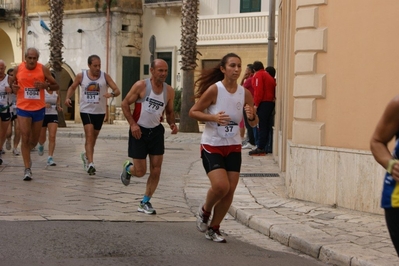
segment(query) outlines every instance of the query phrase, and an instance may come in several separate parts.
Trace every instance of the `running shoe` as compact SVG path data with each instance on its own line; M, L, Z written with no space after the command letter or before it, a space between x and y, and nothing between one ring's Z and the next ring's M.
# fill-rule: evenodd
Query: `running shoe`
M20 151L16 148L14 149L13 150L13 154L16 156L20 155Z
M39 144L38 147L38 152L39 156L42 156L44 153L44 145Z
M52 157L48 157L47 164L47 165L52 166L56 166L56 164L53 159Z
M27 181L31 181L32 179L32 173L30 168L26 168L25 170L24 179L22 180Z
M127 168L133 165L129 160L126 160L123 165L122 174L121 172L120 176L122 183L126 186L128 186L130 182L131 174L127 172Z
M204 215L204 213L202 209L202 205L201 207L200 205L197 214L197 222L196 220L197 229L201 232L205 232L208 228L208 226L209 216Z
M10 139L6 139L6 149L9 150L11 149L11 143Z
M218 229L209 228L205 234L206 239L211 240L215 242L222 243L226 243L226 241L224 237L223 237Z
M156 212L154 208L153 210L152 204L149 202L145 202L147 203L140 202L138 209L138 212L142 212L148 214L156 214Z
M95 164L91 163L88 165L87 172L88 173L90 174L88 175L95 175L96 170L94 165Z
M85 152L82 152L81 154L81 158L83 162L83 167L86 172L87 170L88 160L86 156Z
M252 148L256 147L248 142L246 144L242 145L242 149L254 149Z

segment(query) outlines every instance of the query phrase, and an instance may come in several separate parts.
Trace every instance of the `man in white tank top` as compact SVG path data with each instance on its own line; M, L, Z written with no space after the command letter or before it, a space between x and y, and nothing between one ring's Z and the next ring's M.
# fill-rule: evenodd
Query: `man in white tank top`
M8 127L11 121L11 117L9 105L9 96L12 91L9 84L9 80L8 76L5 72L6 70L6 66L3 60L0 60L0 124L1 122L0 131L0 166L3 162L2 155L2 148L6 139L6 135Z
M85 138L85 152L80 153L84 169L90 175L94 175L96 171L94 164L94 147L103 123L106 111L106 102L108 98L118 96L120 95L120 90L110 76L106 73L101 71L101 60L99 56L95 55L88 56L88 65L89 69L77 74L72 84L68 89L65 102L65 105L72 107L72 103L71 98L79 85L81 86L80 95L80 115L84 126ZM112 92L108 93L108 87L112 89Z
M152 75L150 79L142 80L136 82L126 96L122 103L122 110L130 126L129 131L129 143L128 152L129 157L133 158L133 164L128 160L124 162L121 177L121 181L126 187L130 182L131 176L142 177L147 172L146 158L149 154L150 164L150 174L148 178L145 192L142 200L139 204L138 211L148 214L155 214L156 212L151 205L150 200L157 187L159 182L164 151L164 134L165 130L161 123L162 112L165 111L167 123L169 124L173 134L177 133L178 129L175 123L175 119L173 110L174 92L173 88L165 83L168 71L168 65L164 60L156 59L151 64L150 70ZM130 105L135 103L133 113L130 109Z

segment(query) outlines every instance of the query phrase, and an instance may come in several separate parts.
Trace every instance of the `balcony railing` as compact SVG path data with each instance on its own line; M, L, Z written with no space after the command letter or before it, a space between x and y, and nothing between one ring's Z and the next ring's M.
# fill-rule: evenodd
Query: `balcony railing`
M145 0L144 3L145 6L161 6L178 5L182 6L182 0Z
M232 44L259 43L268 43L268 13L261 13L248 13L211 16L199 16L198 29L198 45L209 45Z
M20 11L20 0L0 0L0 8L6 10L8 12Z

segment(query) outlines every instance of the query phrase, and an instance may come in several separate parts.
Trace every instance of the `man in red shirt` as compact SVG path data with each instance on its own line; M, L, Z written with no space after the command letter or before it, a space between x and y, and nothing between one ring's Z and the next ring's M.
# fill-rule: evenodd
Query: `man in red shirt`
M253 66L255 73L252 79L252 86L254 89L254 103L257 114L259 118L259 136L257 148L249 152L249 155L256 156L262 156L267 154L265 148L268 142L268 139L270 135L269 133L271 129L272 118L272 114L275 107L275 91L276 83L274 78L268 73L265 70L262 62L258 61L253 62Z
M244 145L243 144L242 149L252 149L256 144L257 135L255 135L254 130L257 130L257 125L253 128L250 126L247 120L245 111L245 109L243 113L244 115L244 121L247 132L247 138L248 142ZM241 82L241 84L244 88L249 90L251 93L252 97L254 97L254 90L252 86L252 80L254 73L253 66L252 64L248 64L244 74L244 76Z

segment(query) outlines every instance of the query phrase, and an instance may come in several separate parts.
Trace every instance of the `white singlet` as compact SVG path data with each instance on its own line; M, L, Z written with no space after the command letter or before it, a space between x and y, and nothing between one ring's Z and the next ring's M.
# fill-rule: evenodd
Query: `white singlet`
M46 107L45 112L46 115L57 115L58 113L56 108L58 95L56 91L52 91L54 92L51 94L46 91L48 90L45 90L45 99L46 105L49 104L52 106L50 108Z
M3 80L0 81L0 107L6 106L8 105L10 100L9 98L9 94L5 91L6 87L9 87L8 79L8 75L6 74ZM5 113L8 111L6 110L5 110L1 113Z
M91 80L87 74L88 70L84 70L86 71L82 71L82 77L80 95L80 112L84 113L97 114L106 114L106 98L103 96L107 93L108 85L105 78L105 73L101 71L100 76L97 80Z
M205 125L201 140L201 144L207 144L213 146L222 146L237 145L241 144L241 137L239 133L239 124L243 118L243 108L245 100L245 89L241 86L239 84L235 93L231 93L227 91L223 84L219 80L216 84L218 91L216 102L216 104L209 106L206 111L210 114L216 114L222 111L229 115L231 120L229 124L225 126L221 126L215 122L206 122Z

